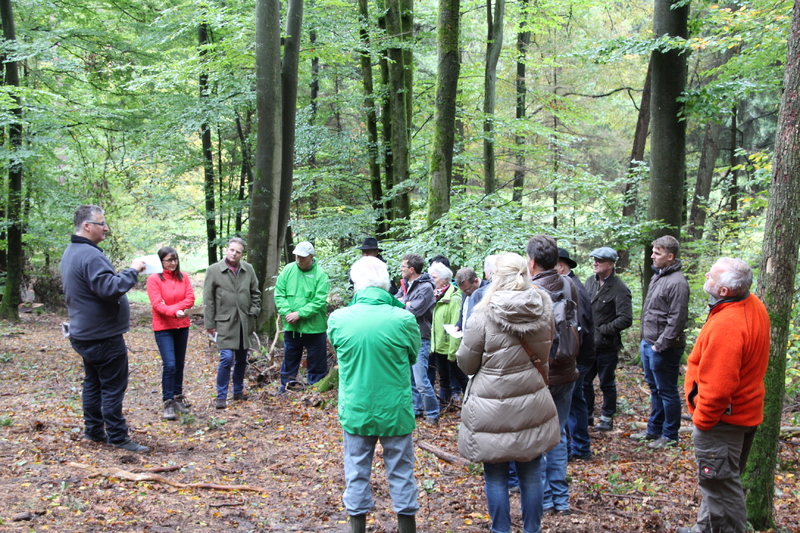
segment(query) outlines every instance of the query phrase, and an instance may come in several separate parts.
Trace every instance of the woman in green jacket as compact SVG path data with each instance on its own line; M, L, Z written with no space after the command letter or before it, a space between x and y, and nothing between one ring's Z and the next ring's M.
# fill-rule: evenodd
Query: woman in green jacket
M445 331L444 325L454 325L458 322L462 301L461 292L449 282L453 275L452 271L442 263L433 263L428 270L429 274L435 284L434 295L436 302L434 306L431 335L431 360L435 362L440 377L439 400L445 406L451 402L453 394L452 380L456 380L462 392L466 389L468 378L460 369L456 362L456 352L460 344L460 339L454 337Z

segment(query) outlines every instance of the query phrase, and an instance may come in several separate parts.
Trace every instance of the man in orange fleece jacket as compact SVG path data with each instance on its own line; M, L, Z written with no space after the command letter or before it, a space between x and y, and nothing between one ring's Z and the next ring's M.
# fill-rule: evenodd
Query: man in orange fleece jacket
M765 390L763 380L767 368L770 348L770 323L768 314L762 302L749 292L752 281L752 273L748 265L739 259L720 258L706 275L705 289L711 296L710 313L689 358L685 381L686 400L695 426L693 437L698 468L698 484L703 497L697 516L697 523L691 528L678 528L678 533L745 533L747 520L745 498L739 473L744 470L757 427L762 422Z

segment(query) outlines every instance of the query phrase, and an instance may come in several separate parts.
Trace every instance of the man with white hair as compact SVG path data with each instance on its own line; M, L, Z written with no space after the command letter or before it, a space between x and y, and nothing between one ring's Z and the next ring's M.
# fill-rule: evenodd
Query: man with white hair
M416 361L421 342L420 330L414 315L406 311L404 304L389 293L389 276L386 265L376 257L363 257L351 267L350 276L353 281L355 293L350 306L334 311L328 321L328 337L337 354L339 366L339 393L338 412L344 435L344 463L346 487L342 500L350 519L350 532L363 533L366 529L366 514L374 506L369 482L375 447L380 440L394 510L397 514L399 533L411 533L416 530L415 515L418 509L416 483L413 470L415 461L412 434L415 427L411 384L409 377L411 367Z
M763 303L749 292L752 281L752 273L748 265L739 259L724 257L717 261L707 274L704 289L711 296L710 312L689 357L684 385L686 402L694 423L693 438L698 469L698 484L703 498L698 511L696 524L692 528L678 527L678 533L745 532L747 524L745 497L740 477L745 468L756 430L763 420L765 388L763 380L768 366L770 347L770 319Z

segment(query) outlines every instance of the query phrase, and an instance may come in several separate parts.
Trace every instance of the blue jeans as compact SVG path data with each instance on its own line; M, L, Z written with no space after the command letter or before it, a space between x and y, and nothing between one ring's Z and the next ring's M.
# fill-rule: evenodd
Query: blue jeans
M415 398L412 393L415 413L422 411L424 409L425 416L431 418L439 418L439 403L431 383L428 377L428 367L431 343L430 339L422 339L417 361L412 367L413 378L419 395Z
M594 387L593 383L596 376L599 377L600 388L603 394L602 415L612 419L616 412L617 406L617 393L615 375L616 369L618 362L618 351L604 352L597 351L596 359L592 366L588 370L584 380L584 396L587 407L588 416L592 417L594 412L595 400Z
M365 514L372 509L374 505L369 482L376 443L380 440L383 450L384 463L394 510L397 514L414 515L419 508L417 501L418 490L414 474L415 459L412 434L388 437L354 435L344 431L344 465L346 486L343 497L344 506L349 515Z
M578 364L577 366L580 376L573 390L567 429L567 433L568 441L570 445L569 454L579 456L586 456L591 453L589 432L588 429L588 412L586 402L584 396L584 379L589 369L589 365L582 365Z
M650 435L657 437L663 437L673 440L677 439L681 421L681 403L678 388L678 379L680 371L680 364L683 348L673 348L658 352L654 351L652 345L643 340L640 345L640 352L645 378L651 393L651 410L646 431Z
M489 512L492 522L491 531L495 533L511 533L510 504L508 485L509 481L509 461L499 463L484 463L485 490ZM541 456L535 459L527 462L515 461L515 466L520 482L520 496L523 519L523 533L537 533L541 532L542 497Z
M286 384L297 378L297 374L302 360L302 352L304 347L307 352L307 384L313 384L319 381L327 375L327 337L325 332L310 334L302 334L291 331L284 331L284 357L281 369L281 387L285 388Z
M566 384L552 385L549 388L557 410L560 429L560 441L555 447L543 455L542 472L543 494L543 510L554 508L558 511L564 511L569 509L569 485L567 479L568 447L565 427L568 420L573 389L575 388L575 382Z
M185 362L185 357L189 332L189 327L158 331L154 331L154 335L162 360L162 400L166 401L183 394L183 378Z
M128 364L127 347L121 334L110 338L87 341L71 339L71 343L75 351L82 356L85 374L83 384L82 398L85 435L97 441L106 440L114 444L122 443L128 439L128 427L122 412L122 406L128 383Z
M242 393L244 388L244 379L247 365L248 349L236 350L225 349L220 351L220 360L218 368L216 384L217 394L217 398L226 399L228 394L228 386L231 379L231 367L233 367L233 393L238 394Z

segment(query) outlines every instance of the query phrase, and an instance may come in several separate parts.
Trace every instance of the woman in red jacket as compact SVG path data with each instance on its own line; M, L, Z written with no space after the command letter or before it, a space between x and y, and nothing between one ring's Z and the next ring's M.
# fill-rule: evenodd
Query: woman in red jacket
M162 379L162 398L164 402L163 418L169 420L177 419L176 412L189 413L183 394L183 376L190 321L185 312L194 305L195 297L188 275L180 271L180 266L177 251L171 247L164 247L157 251L163 267L163 273L153 274L147 280L147 290L152 308L152 326L163 364Z

